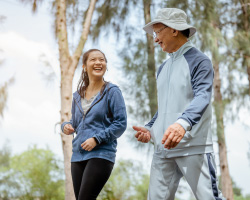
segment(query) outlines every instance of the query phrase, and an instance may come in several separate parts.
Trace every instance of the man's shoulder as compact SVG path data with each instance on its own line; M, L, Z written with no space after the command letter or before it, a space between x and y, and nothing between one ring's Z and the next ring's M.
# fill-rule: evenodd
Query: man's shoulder
M163 67L169 59L168 59L162 63L159 68L157 72L157 79Z
M213 66L211 61L207 55L206 55L202 52L196 48L194 47L193 47L190 49L183 55L188 65L190 72L191 76L195 75L194 74L194 72L198 72L201 70L209 71L212 72L213 70Z
M207 55L206 55L201 51L198 49L194 47L191 48L185 53L182 55L188 60L192 60L197 59L202 60L206 60L206 59L210 60Z

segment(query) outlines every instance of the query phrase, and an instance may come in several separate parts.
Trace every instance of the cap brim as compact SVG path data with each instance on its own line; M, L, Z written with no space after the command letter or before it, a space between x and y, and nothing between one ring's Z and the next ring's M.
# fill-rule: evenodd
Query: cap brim
M146 31L148 34L153 35L153 25L159 23L161 23L167 26L177 30L182 31L187 29L191 30L190 31L189 37L193 36L196 32L196 28L191 26L190 25L181 23L182 24L174 23L170 23L163 20L155 20L147 24L143 27L144 31Z

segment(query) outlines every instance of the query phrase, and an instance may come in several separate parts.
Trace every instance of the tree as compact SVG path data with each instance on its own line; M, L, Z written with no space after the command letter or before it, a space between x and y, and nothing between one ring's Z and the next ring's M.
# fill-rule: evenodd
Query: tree
M0 199L4 200L15 199L26 200L30 199L48 200L46 199L56 200L60 200L64 199L64 177L61 176L63 169L62 161L58 160L55 155L48 149L39 149L35 146L29 148L28 150L17 155L12 156L11 153L9 142L7 141L0 151Z
M3 114L5 107L6 109L6 105L8 97L8 87L14 82L14 78L11 78L2 85L0 85L0 116L4 117L3 116Z
M8 142L7 140L0 151L0 199L3 200L7 200L10 198L14 197L15 192L19 189L19 185L17 184L13 178L13 171L12 171L10 166L11 158L11 151L9 145L8 147Z
M231 23L235 25L234 28L234 35L232 43L232 48L234 52L233 56L235 60L235 61L239 60L241 64L241 68L247 73L248 79L248 88L245 93L246 94L250 95L250 52L249 48L250 44L250 33L249 35L250 29L250 4L249 0L232 0L231 3L232 3L232 7L230 11L234 14L230 16L237 16L235 17L230 17Z
M12 78L7 81L3 83L0 83L1 84L0 87L0 116L3 117L3 113L5 107L6 109L6 105L8 97L8 88L10 84L11 86L12 82L13 84L14 78ZM1 16L0 14L0 24L3 23L6 18L5 16ZM3 65L4 61L4 59L0 58L0 68ZM4 50L0 49L0 53L4 52L2 51Z
M56 159L56 155L48 149L40 149L35 146L32 146L26 151L18 155L13 156L11 159L11 168L13 171L13 176L16 183L18 183L19 187L16 197L20 199L32 199L37 198L41 200L51 199L52 200L60 200L64 199L64 179L61 175L63 171L62 163L60 160Z

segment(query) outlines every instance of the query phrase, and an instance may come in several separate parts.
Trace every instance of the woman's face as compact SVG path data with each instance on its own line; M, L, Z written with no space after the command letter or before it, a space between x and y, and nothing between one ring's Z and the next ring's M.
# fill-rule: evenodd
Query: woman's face
M84 64L83 67L86 67L86 71L87 71L89 79L92 80L96 80L103 79L103 77L106 71L106 61L104 56L101 52L97 51L94 51L89 54L86 64L86 66Z

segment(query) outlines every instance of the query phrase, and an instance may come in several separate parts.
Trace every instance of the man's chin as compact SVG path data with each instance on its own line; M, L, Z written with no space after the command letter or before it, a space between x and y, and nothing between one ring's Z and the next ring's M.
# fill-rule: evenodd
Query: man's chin
M161 48L163 52L167 52L168 53L166 49L163 47Z

